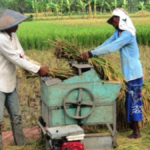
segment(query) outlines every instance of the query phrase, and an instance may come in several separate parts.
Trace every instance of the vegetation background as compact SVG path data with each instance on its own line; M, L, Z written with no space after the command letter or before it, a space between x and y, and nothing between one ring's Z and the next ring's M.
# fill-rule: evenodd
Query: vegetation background
M27 55L32 59L47 65L51 68L59 65L60 61L53 55L53 41L55 42L58 37L64 39L77 45L84 51L90 50L103 42L113 33L114 29L106 23L107 20L111 15L112 10L117 7L121 7L128 11L137 30L137 39L141 56L140 58L143 66L144 76L144 81L148 83L143 92L147 95L143 105L146 107L146 117L142 123L141 121L142 134L142 138L138 140L129 140L125 137L131 132L126 124L118 124L118 127L121 127L118 134L118 150L149 150L150 148L149 139L150 141L150 135L149 131L150 127L149 123L150 119L150 83L149 85L150 77L150 66L149 62L150 58L149 54L150 36L150 0L142 0L144 1L136 0L0 0L0 8L7 8L19 11L28 17L27 21L21 24L20 25L17 34L22 45L25 50ZM17 70L18 74L18 91L20 99L20 103L22 111L23 125L24 128L29 128L37 125L36 121L40 115L40 84L38 79L27 80L22 69L18 68ZM112 66L121 73L119 53L117 51L116 53L108 55L102 57L112 64ZM6 149L23 149L21 150L31 149L44 150L44 144L40 144L40 142L31 141L26 145L22 147L16 147L12 145ZM5 109L4 122L4 127L3 131L11 130L8 114ZM91 132L95 132L99 131L98 126L91 128ZM122 114L124 114L124 100L119 107L122 109ZM124 118L119 116L119 119L124 121ZM50 43L49 39L52 40Z
M62 13L64 15L68 14L69 15L79 14L84 13L89 13L90 16L92 13L93 12L95 16L96 14L96 13L100 12L102 13L111 12L114 8L119 7L121 7L125 9L131 13L133 13L139 10L145 10L143 9L150 10L150 1L148 0L0 0L0 7L5 8L9 8L14 10L19 11L23 13L37 13L42 12L46 13L51 12L56 12L54 13L58 14Z

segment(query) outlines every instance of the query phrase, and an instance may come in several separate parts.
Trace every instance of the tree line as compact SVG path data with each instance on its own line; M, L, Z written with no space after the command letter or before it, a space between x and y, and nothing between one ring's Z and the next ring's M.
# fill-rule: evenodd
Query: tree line
M100 13L107 12L112 12L113 9L117 7L121 7L126 10L130 12L135 12L139 10L148 10L149 12L150 6L150 0L142 0L144 1L136 0L0 0L0 8L7 8L22 12L23 13L28 13L51 12L55 12L58 16L58 13L66 13L70 14L74 12L75 13L79 12L83 14L88 11L89 15L94 12L95 16L97 12L102 12Z

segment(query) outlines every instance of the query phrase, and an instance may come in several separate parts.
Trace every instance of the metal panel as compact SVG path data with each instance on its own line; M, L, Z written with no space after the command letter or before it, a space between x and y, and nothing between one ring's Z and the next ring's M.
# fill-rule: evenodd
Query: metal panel
M84 137L84 130L79 126L75 124L73 125L65 126L51 127L46 129L47 134L52 138L50 139L61 138L59 137L64 137L72 135L78 135L76 134L81 135L82 133Z
M41 111L42 115L41 113L43 120L44 118L44 120L48 125L49 114L48 110L48 106L46 105L45 104L42 100L42 106Z
M81 142L85 144L84 145L85 150L105 150L103 149L111 148L112 146L112 138L110 134L88 134L90 135L85 135L85 137L83 141Z
M91 82L95 82L100 81L100 79L97 74L95 70L93 69L84 73L80 76L75 76L66 80L65 80L61 83L59 84L71 84L78 83Z
M110 148L113 140L113 144L116 144L116 104L115 100L121 88L121 83L115 82L107 82L100 80L96 72L93 69L84 73L80 76L75 76L54 85L48 86L43 82L41 80L41 98L43 102L42 105L42 116L49 127L76 124L92 125L97 124L106 124L111 134L110 136L101 137L95 137L91 139L87 138L88 143L90 143L89 146L96 141L98 147L101 148ZM75 101L79 99L83 102L86 103L90 103L91 101L92 96L91 95L94 95L95 105L95 107L93 111L87 118L83 119L74 119L68 116L67 115L64 110L63 105L63 101L65 97L68 94L68 97L65 98L70 102L73 103L73 106L69 106L68 102L67 105L67 111L72 115L76 115L77 107L74 106L74 102L71 101ZM86 105L86 106L81 108L81 113L80 111L81 116L85 116L90 111L91 107L90 105ZM73 88L78 88L81 87L82 90L76 89ZM113 128L109 125L113 124ZM70 92L71 89L75 89L74 90ZM97 149L96 145L94 149ZM84 88L86 89L88 90L84 90ZM90 95L89 93L93 93ZM90 141L95 140L92 142ZM92 150L94 147L93 145ZM102 147L99 146L102 145Z
M96 102L96 103L105 102L111 102L115 100L117 96L119 89L120 91L121 85L119 84L106 83L98 82L88 82L90 83L85 83L67 84L58 84L53 86L47 87L48 86L43 86L41 92L41 97L43 101L44 101L47 106L62 106L63 102L63 100L68 92L70 90L74 88L82 87L86 88L91 91L95 98ZM78 95L78 90L77 90L73 92L75 93L71 93L70 98L71 96L72 100L76 100ZM89 98L88 94L83 92L82 99L83 100L88 100Z
M104 123L108 122L113 123L113 114L112 116L113 111L113 107L111 106L98 106L100 107L95 107L93 111L90 116L84 119L82 119L81 123L86 124L99 124L104 122ZM83 108L81 112L81 114L87 114L88 108Z
M81 120L81 124L85 124L83 125L90 124L101 124L106 123L113 124L113 114L112 116L113 111L113 107L111 106L98 106L100 107L95 107L94 111L92 113L89 117L86 118ZM74 119L68 116L67 115L64 111L63 109L57 109L55 110L50 111L52 112L51 117L51 122L50 126L69 125L72 124L78 124L78 120L76 119ZM76 113L76 109L74 108L69 108L67 109L70 114L75 115ZM87 108L82 108L81 114L83 115L84 114L88 114L86 113L90 110Z
M69 117L65 114L64 109L59 109L57 110L52 110L51 118L52 122L51 122L50 126L58 126L65 125L78 124L77 120ZM69 112L74 114L76 111L76 109L70 109Z

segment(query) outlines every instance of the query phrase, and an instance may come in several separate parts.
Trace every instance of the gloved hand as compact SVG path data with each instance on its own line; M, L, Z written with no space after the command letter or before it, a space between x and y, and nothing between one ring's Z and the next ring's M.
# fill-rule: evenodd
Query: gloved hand
M38 72L41 77L46 76L50 75L49 74L48 69L49 71L49 67L47 66L41 66L40 70L38 71L40 72Z

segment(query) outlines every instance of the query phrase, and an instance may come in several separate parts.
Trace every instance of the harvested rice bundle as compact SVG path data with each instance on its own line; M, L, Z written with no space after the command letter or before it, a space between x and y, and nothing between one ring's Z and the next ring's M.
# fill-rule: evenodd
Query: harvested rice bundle
M67 79L73 76L75 76L75 71L64 63L64 61L59 61L58 63L58 59L56 63L55 61L55 66L51 67L50 66L49 72L49 76L52 76L54 78L58 78L63 79L61 80ZM27 79L31 78L35 78L39 77L39 76L38 72L37 74L33 74L33 75L29 73L30 72L24 70L23 72ZM26 58L28 61L32 61L31 62L40 66L42 66L41 64L37 62L32 60L28 57Z
M58 78L63 79L61 80L67 79L71 77L75 76L74 70L71 69L66 71L64 69L58 68L51 68L53 69L49 69L49 76L53 77L54 78ZM40 77L39 76L39 74L36 74L32 75L28 72L25 72L26 76L27 79L32 78Z
M101 79L106 80L112 81L116 81L123 82L123 76L119 73L115 71L115 70L110 63L106 60L102 58L94 57L92 58L91 58L88 60L89 64L93 65L95 70L96 70Z
M52 42L51 40L48 40L52 45L54 49L54 53L57 57L58 58L64 58L68 60L72 59L73 60L84 63L86 62L83 60L81 55L83 51L82 52L77 44L73 44L63 39L56 38L56 41ZM110 63L106 60L100 57L92 57L94 58L90 58L87 63L88 63L94 66L94 68L97 72L101 79L105 80L114 81L118 81L123 82L123 76L119 73L115 71L115 70Z
M67 79L71 77L75 76L75 74L74 70L70 68L70 69L66 71L62 68L54 68L49 70L50 76L54 77L55 79L55 77L63 79Z
M79 47L80 46L75 45L77 44L71 43L63 39L56 38L56 41L54 41L48 40L49 43L52 43L52 45L54 48L54 53L57 57L58 58L65 58L70 59L77 60L81 61L82 59L81 55L82 53L82 52Z

